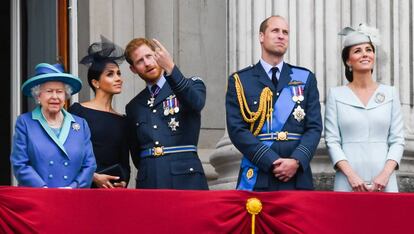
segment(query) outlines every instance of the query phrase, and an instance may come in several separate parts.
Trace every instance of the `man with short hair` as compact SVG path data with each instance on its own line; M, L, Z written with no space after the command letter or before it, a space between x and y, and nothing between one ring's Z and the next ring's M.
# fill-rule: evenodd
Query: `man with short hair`
M294 66L284 62L283 57L287 50L289 41L289 25L282 16L271 16L262 22L260 26L259 39L261 44L262 52L260 61L256 64L239 71L229 77L226 99L227 126L230 139L235 146L243 155L237 186L237 189L255 191L290 190L312 190L313 186L310 162L320 140L322 126L318 91L314 74L305 68Z
M129 102L126 107L126 112L129 129L129 142L131 154L134 164L138 170L136 188L190 189L208 189L206 178L199 158L197 154L197 149L201 120L201 111L205 104L206 88L203 82L199 77L185 78L173 61L168 52L161 43L154 39L151 41L144 38L137 38L129 42L125 51L126 59L130 65L130 70L141 77L146 83L147 87Z

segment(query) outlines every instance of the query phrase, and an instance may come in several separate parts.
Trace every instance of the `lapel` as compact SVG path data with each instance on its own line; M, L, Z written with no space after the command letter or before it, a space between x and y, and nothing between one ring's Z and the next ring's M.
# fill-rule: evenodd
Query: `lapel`
M388 87L381 84L380 83L378 87L371 97L367 104L366 109L373 109L392 101L394 99L393 95L392 90L387 88Z
M64 144L68 136L69 135L71 122L74 122L73 116L64 110L62 110L64 115L64 120L61 131L58 138L54 132L51 129L47 123L41 112L41 109L39 105L35 110L32 111L32 119L38 121L47 134L53 141L62 151L68 158L68 155L65 149Z
M259 61L254 67L253 74L253 76L257 77L256 79L263 84L271 89L274 94L275 90L274 86L272 82L266 73L263 67Z
M77 124L76 126L79 127L80 127L79 123L75 123L76 121L75 120L71 114L69 113L64 109L62 109L62 111L64 115L64 120L63 122L61 131L59 135L59 141L61 142L62 146L66 141L70 133L71 126L73 126L75 128L75 124ZM80 130L79 129L78 127L76 131ZM72 122L74 122L74 123L73 125Z
M150 92L146 86L144 90L143 90L141 94L138 94L143 97L139 98L138 97L138 102L145 106L148 106L148 102L151 96Z
M283 88L287 86L287 85L291 80L291 74L292 72L289 66L285 61L283 64L283 65L281 73L279 77L279 80L277 88L277 92L280 92Z
M372 109L392 101L393 97L391 92L385 88L386 86L380 84L376 91L373 94L367 104L367 106L364 106L363 104L357 96L349 87L345 85L334 89L331 91L335 92L336 100L342 103L360 108L367 109Z

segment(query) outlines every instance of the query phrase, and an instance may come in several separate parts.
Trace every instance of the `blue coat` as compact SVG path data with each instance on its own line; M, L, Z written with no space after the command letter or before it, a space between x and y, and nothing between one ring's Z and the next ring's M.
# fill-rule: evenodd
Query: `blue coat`
M64 114L64 120L60 134L58 138L48 126L43 116L39 106L32 112L26 113L19 116L16 122L11 158L14 174L18 182L19 186L38 187L60 187L87 188L91 185L93 174L96 168L96 164L90 140L90 130L85 120L62 110Z
M294 68L305 70L309 73L304 90L304 100L300 104L306 113L305 119L299 122L294 117L291 113L282 129L289 132L302 134L301 140L297 141L275 141L268 147L256 138L249 130L249 125L243 120L236 94L235 83L233 76L229 76L226 98L226 117L229 136L235 147L255 165L259 168L257 181L253 190L257 191L280 190L309 189L313 189L312 174L310 166L310 162L316 149L320 139L322 128L319 97L316 80L313 73L304 68L298 67ZM284 63L280 76L277 91L260 63L237 72L243 86L248 105L251 111L257 111L261 92L265 87L269 87L273 92L273 100L276 102L278 95L285 86L292 80L291 75L291 70L294 66ZM292 179L285 183L277 180L272 172L273 167L272 163L280 157L289 158L293 158L299 160L300 166L296 174ZM299 104L295 104L295 109Z
M193 145L197 146L198 142L201 120L201 111L205 104L206 92L206 88L202 80L198 78L185 78L176 66L174 68L171 75L167 77L165 83L156 97L152 108L147 104L151 96L147 87L143 90L127 104L126 109L127 119L129 126L129 142L131 154L134 164L138 170L136 188L143 188L186 189L208 189L207 182L201 163L196 152L186 152L167 154L156 158L152 156L143 158L139 157L142 150L160 146L167 147L187 145ZM164 115L164 110L165 100L172 95L175 95L179 102L179 112L174 114ZM174 118L180 124L174 132L168 123Z

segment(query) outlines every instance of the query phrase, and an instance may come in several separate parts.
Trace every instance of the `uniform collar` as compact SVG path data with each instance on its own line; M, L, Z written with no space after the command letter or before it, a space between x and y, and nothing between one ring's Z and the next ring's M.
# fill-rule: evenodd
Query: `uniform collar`
M61 110L64 116L64 118L61 130L59 137L57 137L47 123L47 122L41 111L41 107L39 106L32 111L32 119L39 121L39 122L48 135L58 146L64 153L68 156L68 155L65 149L64 144L69 134L72 121L73 122L75 122L75 120L72 115L65 110L63 109Z
M157 87L160 87L161 90L164 85L166 81L166 77L165 79L164 75L161 75L161 76L158 80L156 84L159 86ZM152 84L147 83L147 87L151 94L151 87L154 85Z
M272 77L272 72L271 70L273 66L268 63L261 58L260 61L260 63L265 71L269 78L270 80ZM283 59L280 63L275 66L276 67L279 69L279 74L276 74L277 78L279 79L284 63Z

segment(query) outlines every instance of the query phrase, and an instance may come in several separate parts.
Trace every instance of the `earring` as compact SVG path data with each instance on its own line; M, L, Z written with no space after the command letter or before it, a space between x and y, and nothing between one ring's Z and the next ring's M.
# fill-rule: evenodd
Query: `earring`
M349 71L352 72L352 68L353 67L349 66Z
M99 86L96 86L96 89L99 89Z

